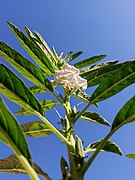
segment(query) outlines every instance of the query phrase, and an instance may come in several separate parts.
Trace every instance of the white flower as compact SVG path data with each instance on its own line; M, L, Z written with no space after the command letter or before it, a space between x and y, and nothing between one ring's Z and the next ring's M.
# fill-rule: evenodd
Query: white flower
M73 89L82 87L84 89L88 88L87 87L87 80L86 80L79 76L80 71L78 70L80 69L75 68L75 67L68 64L65 64L62 70L59 70L55 72L54 77L55 81L56 81L61 84L65 84L69 89L73 88Z

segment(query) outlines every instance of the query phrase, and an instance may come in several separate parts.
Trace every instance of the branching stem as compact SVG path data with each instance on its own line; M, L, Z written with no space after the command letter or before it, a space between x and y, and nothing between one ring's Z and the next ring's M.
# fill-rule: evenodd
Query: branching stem
M73 120L74 123L81 117L84 112L88 109L91 104L91 102L89 102L80 113L79 112L77 116L75 116L75 118Z
M48 126L52 132L56 134L61 140L61 141L67 145L68 146L70 146L71 145L69 141L55 128L46 118L36 111L35 110L35 114Z

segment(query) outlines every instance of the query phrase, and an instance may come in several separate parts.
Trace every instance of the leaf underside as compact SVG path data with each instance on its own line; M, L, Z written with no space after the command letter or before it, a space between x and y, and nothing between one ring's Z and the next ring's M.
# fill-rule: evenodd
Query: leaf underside
M110 152L117 154L122 156L122 152L118 145L114 143L114 142L109 140L102 149L103 151ZM103 139L102 139L98 141L89 145L86 149L86 152L90 152L97 149L100 144L102 143Z
M47 136L52 134L53 133L47 125L41 122L33 121L34 122L29 122L21 125L21 127L25 135L31 137L32 137Z
M27 172L23 167L18 159L15 154L13 154L9 156L8 157L1 160L0 161L0 172L4 172L10 174L27 174ZM33 163L34 170L35 170L37 174L45 178L47 177L49 180L49 177L37 164Z
M39 101L41 105L44 110L45 111L46 111L53 108L53 107L57 104L59 103L52 100L41 100ZM21 109L14 113L17 115L25 115L23 116L28 115L32 115L32 112L26 109L22 108Z
M84 114L80 117L83 119L89 122L97 123L98 124L102 124L108 126L110 126L110 123L103 118L102 116L95 112L87 112L83 113Z

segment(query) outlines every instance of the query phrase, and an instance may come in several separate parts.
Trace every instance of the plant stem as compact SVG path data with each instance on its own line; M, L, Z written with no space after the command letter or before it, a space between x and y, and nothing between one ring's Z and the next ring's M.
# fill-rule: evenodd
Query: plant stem
M84 166L82 170L82 173L85 174L88 169L91 165L98 154L105 145L111 136L121 127L125 124L126 121L127 123L132 121L133 117L129 117L127 120L123 120L123 122L119 124L119 125L112 129L111 130L103 140L96 150L93 154L89 159L87 162Z
M71 145L69 146L67 146L68 156L69 159L70 169L73 180L83 180L83 175L81 171L79 171L77 165L78 167L78 164L76 160L75 153L76 153L75 146L74 132L72 132L70 136L70 141ZM67 100L66 101L63 105L65 109L67 118L68 118L69 124L69 128L75 129L74 128L74 123L72 117L73 119L72 114L72 112L70 104L70 96L67 96Z
M0 127L0 135L4 141L2 142L5 142L15 153L17 157L20 161L22 165L25 169L29 175L31 179L32 180L39 180L38 176L34 169L33 168L29 163L27 159L25 158L17 147L10 138L5 132L3 129L3 128Z
M108 140L112 135L114 132L112 131L111 130L101 143L93 154L89 159L85 165L84 166L82 170L82 173L85 174L88 169L91 165L94 160L100 151L104 146Z
M49 91L51 95L52 93L52 97L53 96L57 99L60 104L63 104L63 102L54 92L50 91Z
M73 120L74 124L82 115L89 107L89 106L93 103L89 102L80 113L76 116L75 117Z
M51 131L57 135L62 141L64 143L69 146L71 145L69 141L55 128L46 118L36 111L35 110L35 115L36 115L49 127Z
M21 163L28 173L31 178L31 180L39 180L39 179L35 171L30 165L25 157L20 154L18 154L16 153L17 156Z
M87 170L91 165L94 160L98 154L105 145L109 139L118 129L124 125L124 122L122 123L118 126L109 132L105 138L103 140L96 150L93 154L89 159L85 165L84 166L82 170L82 171L84 175Z

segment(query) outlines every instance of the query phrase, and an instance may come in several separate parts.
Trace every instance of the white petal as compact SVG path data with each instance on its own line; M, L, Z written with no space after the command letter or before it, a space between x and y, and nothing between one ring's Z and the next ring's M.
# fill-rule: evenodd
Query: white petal
M82 87L84 89L88 88L87 87L87 80L86 80L79 76L79 71L80 73L79 69L75 68L75 67L68 64L65 64L63 69L61 70L56 71L54 75L54 80L60 83L61 84L65 84L70 88L77 88Z
M79 74L80 70L79 72L79 69L75 68L75 67L68 64L65 64L64 67L65 70L73 73Z
M87 80L79 76L76 76L77 85L78 87L82 87L84 89L88 88L87 87Z

